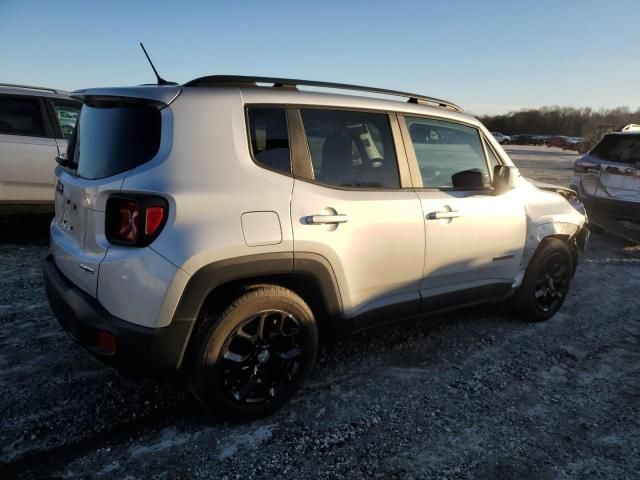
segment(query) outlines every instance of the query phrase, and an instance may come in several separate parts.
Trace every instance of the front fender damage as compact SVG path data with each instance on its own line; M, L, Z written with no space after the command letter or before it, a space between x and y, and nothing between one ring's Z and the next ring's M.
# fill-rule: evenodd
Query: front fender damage
M562 222L551 222L534 226L527 236L519 273L514 281L513 288L515 290L521 285L527 268L536 251L542 242L548 238L557 238L566 241L569 246L574 258L574 272L578 264L581 263L588 242L589 234L589 229L585 226L572 223Z

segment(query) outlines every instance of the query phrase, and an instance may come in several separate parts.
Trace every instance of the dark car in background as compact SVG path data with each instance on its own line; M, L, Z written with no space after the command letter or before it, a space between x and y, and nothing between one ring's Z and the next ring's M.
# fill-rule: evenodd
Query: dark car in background
M580 137L558 136L553 136L546 139L543 143L548 147L555 147L560 148L563 150L568 150L579 151L580 145L584 142L584 138Z
M544 144L544 140L542 136L538 135L526 134L511 135L511 144L518 145L531 145L535 146Z

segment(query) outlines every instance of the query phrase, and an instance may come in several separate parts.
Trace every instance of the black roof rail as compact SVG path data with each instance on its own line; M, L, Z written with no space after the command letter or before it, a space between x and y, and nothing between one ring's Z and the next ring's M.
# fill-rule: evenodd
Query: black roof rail
M257 87L259 83L271 83L276 88L285 88L296 89L297 86L306 86L357 91L394 96L406 97L410 103L423 104L431 104L439 107L453 110L459 112L463 111L460 107L448 101L432 97L411 93L374 87L370 87L348 84L296 79L263 77L218 75L199 77L184 84L185 87Z
M66 94L67 92L51 88L26 85L16 84L0 83L0 87L18 88L25 89L34 90L45 91L58 94Z

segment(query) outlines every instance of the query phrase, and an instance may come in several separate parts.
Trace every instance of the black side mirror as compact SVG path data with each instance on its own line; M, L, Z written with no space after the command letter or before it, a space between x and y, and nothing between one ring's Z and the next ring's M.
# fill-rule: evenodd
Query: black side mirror
M452 175L452 185L454 188L469 189L481 189L486 188L484 182L484 177L481 171L476 169L469 170L465 170Z
M67 157L66 154L63 154L56 156L56 162L61 166L66 168L67 166L68 168L71 163L70 161Z
M493 187L495 194L501 194L516 187L517 170L515 167L503 165L497 165L494 168Z

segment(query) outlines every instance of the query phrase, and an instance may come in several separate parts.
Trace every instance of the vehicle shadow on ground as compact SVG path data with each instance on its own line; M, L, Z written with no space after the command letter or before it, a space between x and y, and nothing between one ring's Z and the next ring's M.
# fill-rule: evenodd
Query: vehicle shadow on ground
M41 216L30 217L15 219L6 219L0 220L0 245L5 244L40 245L47 245L49 240L49 229L52 219L52 215L43 215Z

